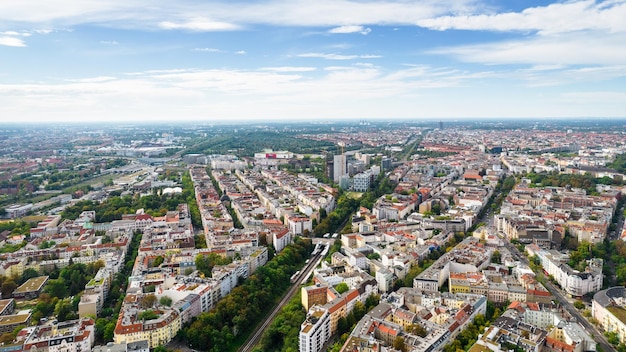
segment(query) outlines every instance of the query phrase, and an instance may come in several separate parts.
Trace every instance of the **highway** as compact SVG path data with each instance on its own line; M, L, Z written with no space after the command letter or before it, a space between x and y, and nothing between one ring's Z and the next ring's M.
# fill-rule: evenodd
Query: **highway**
M617 352L613 345L611 345L603 334L597 330L595 326L588 321L567 299L563 294L560 289L550 282L549 280L546 280L544 285L560 304L584 327L587 332L601 347L604 352ZM506 240L505 241L505 247L521 261L525 264L529 265L528 259L524 254L520 253L516 247ZM543 275L542 273L538 273L539 275Z
M299 274L294 279L291 288L283 296L278 304L261 323L259 323L253 332L239 349L240 352L248 352L253 350L255 346L259 343L264 332L280 311L293 297L297 293L301 286L301 282L311 274L322 258L321 254L322 250L320 250L315 256L311 257L308 263L301 269Z

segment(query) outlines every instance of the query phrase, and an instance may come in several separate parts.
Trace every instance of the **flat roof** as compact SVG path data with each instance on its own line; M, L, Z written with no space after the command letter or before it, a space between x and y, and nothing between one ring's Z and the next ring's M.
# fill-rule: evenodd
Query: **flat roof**
M11 304L12 300L13 301L15 300L12 298L8 299L0 299L0 312L2 312L7 306Z
M50 277L46 276L41 276L33 278L32 278L28 280L14 291L14 294L19 293L32 292L40 290L41 288L48 279Z
M621 307L613 306L608 306L610 307L606 307L606 309L618 318L622 323L626 324L626 309L625 309Z
M24 314L10 315L0 316L0 326L8 325L21 324L26 324L31 315L31 313L26 313L28 314Z

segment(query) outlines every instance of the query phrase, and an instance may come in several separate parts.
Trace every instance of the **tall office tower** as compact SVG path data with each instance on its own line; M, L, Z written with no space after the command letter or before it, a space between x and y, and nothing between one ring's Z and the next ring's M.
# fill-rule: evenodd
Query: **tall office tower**
M333 180L335 183L339 183L342 177L342 176L347 175L347 159L344 153L340 155L335 155L333 159Z

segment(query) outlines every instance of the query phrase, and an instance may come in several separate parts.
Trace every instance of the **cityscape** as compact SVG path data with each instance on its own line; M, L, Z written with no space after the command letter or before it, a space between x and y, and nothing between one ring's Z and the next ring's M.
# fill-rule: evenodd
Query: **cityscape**
M626 121L617 119L543 120L359 120L332 122L206 124L32 125L7 124L0 126L0 281L0 351L375 351L570 352L626 350L626 238L624 201L626 162Z
M0 352L626 352L626 0L16 0L0 0Z

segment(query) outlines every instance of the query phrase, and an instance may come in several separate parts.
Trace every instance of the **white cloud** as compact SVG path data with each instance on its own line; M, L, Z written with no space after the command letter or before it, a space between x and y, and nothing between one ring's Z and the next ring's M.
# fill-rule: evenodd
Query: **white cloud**
M163 119L173 116L184 116L190 118L199 118L208 111L215 116L226 116L234 119L254 116L266 118L298 113L308 116L312 114L333 114L339 111L370 116L369 103L378 102L380 106L379 114L389 113L389 107L383 108L386 99L393 99L397 106L403 106L405 97L414 96L420 91L427 89L459 86L459 80L452 75L439 75L439 70L429 70L426 66L419 72L388 73L379 68L354 66L341 69L328 68L320 72L310 67L269 67L259 70L206 70L178 69L158 71L135 72L117 77L103 76L34 84L0 84L0 106L3 114L12 112L21 116L47 116L66 119L79 119L85 116L96 119L106 119L112 116L137 119ZM360 101L358 109L351 104ZM242 98L246 101L245 107L241 106ZM320 104L324 106L323 110L319 109Z
M0 35L11 36L19 36L28 37L32 35L32 33L28 32L7 31L6 31L4 32L0 32Z
M566 101L577 104L619 104L621 105L626 104L626 92L614 91L592 91L590 92L567 92L562 94L562 96Z
M626 43L626 33L603 34L593 33L575 33L565 34L535 37L527 40L515 40L491 43L441 48L431 50L427 53L453 56L461 61L488 64L496 64L561 65L620 65L626 62L626 51L623 43Z
M218 53L222 53L223 51L219 49L215 48L210 48L207 47L203 48L194 48L193 51L204 52Z
M363 35L368 35L371 31L371 29L358 25L345 25L347 26L342 26L331 29L328 32L332 34L342 34L359 33Z
M379 55L344 55L340 54L318 53L304 53L302 54L298 54L297 57L308 58L319 58L329 60L344 60L365 59L375 59L383 57Z
M81 24L95 24L123 28L145 28L180 29L198 31L235 30L250 24L258 24L307 27L324 26L347 26L357 23L365 25L386 24L413 25L420 19L431 18L449 13L465 13L476 8L476 0L389 0L384 2L351 0L320 0L316 1L302 0L264 0L252 2L235 2L224 0L201 2L194 0L110 0L106 1L92 0L73 1L65 0L20 0L20 1L0 1L0 23L35 23L50 24L57 27L70 26Z
M236 51L235 54L240 55L246 55L247 53L247 52L243 50L238 50L240 51Z
M113 40L114 41L100 41L100 44L109 45L119 45L119 43L118 42Z
M314 67L299 67L287 66L283 66L281 67L267 67L259 69L262 71L283 72L310 72L315 71L318 69Z
M116 77L108 76L100 76L96 77L79 79L66 80L69 82L86 83L94 83L111 81L116 80Z
M626 2L621 0L608 1L583 0L552 4L545 6L528 8L520 12L512 12L492 14L462 15L443 16L418 20L417 24L422 27L441 31L450 29L465 30L525 31L537 31L541 34L547 34L571 32L583 30L599 30L609 32L626 32Z
M26 46L25 42L21 39L13 37L4 36L0 36L0 46L24 47L26 47Z
M226 118L234 121L239 119L356 118L367 116L372 118L500 117L585 116L615 116L623 113L624 92L583 92L566 94L538 88L510 88L493 72L466 72L453 69L417 65L392 72L382 68L350 66L327 68L323 71L270 69L262 70L212 70L178 69L137 72L116 77L90 77L69 81L53 81L34 84L0 84L0 110L2 116L19 117L21 121L84 121L85 115L94 120L149 121L179 119L213 121ZM498 78L490 89L475 89L483 83L482 78Z
M231 23L216 21L212 21L204 19L200 19L198 20L192 20L190 21L177 23L168 21L164 21L159 23L159 27L163 29L172 30L185 30L205 32L216 31L227 31L236 30L240 29L240 26Z

